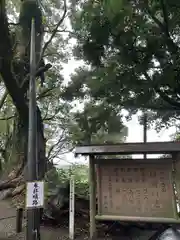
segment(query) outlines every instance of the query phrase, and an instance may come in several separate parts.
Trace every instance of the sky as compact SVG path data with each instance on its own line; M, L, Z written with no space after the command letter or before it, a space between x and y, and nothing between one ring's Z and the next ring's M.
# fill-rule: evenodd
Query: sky
M134 115L131 121L125 122L124 123L128 128L128 133L127 142L142 142L143 140L143 126L141 126L138 122L138 115ZM150 142L157 141L155 142L162 141L170 141L171 139L171 135L176 131L175 127L172 127L168 129L164 129L160 132L158 134L155 130L151 129L147 131L147 141ZM83 63L81 62L76 61L73 59L66 64L64 66L62 73L63 74L65 78L65 82L66 82L71 79L70 78L70 74L73 73L74 69L81 65ZM57 162L60 168L63 164L64 165L75 163L87 163L87 158L86 160L82 157L79 158L75 158L73 153L68 153L70 154L66 154L65 159ZM155 158L158 155L154 155ZM137 155L134 157L138 157Z

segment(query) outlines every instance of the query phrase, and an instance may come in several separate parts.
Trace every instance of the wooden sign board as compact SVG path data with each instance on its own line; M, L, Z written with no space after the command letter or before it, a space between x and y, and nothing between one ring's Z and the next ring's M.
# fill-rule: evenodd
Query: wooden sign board
M175 196L173 188L172 171L172 162L166 163L160 162L162 163L135 163L132 161L115 161L112 163L107 164L105 159L101 164L97 164L98 193L98 215L115 216L135 217L160 218L170 218L172 219L177 218L177 211L175 201Z

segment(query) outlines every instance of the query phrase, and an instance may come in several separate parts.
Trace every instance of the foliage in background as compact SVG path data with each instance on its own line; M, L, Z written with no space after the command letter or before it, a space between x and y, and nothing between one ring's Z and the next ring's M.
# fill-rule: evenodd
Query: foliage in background
M64 92L64 99L90 99L90 101L100 101L111 106L119 111L123 108L127 109L131 113L135 113L139 109L152 109L149 113L149 122L156 120L156 127L160 129L165 126L174 125L179 120L180 100L180 85L179 81L180 71L180 40L179 30L180 26L179 1L165 0L138 1L134 0L113 0L93 1L90 0L86 1L76 1L76 5L72 0L72 9L71 22L77 42L74 52L75 58L84 60L85 66L78 69L72 77L68 87Z
M49 171L46 175L46 197L50 197L49 196L57 193L57 190L60 186L62 188L67 186L69 184L70 178L73 174L75 181L75 194L79 197L85 198L88 199L89 197L89 193L88 174L88 165L80 164L72 164L71 166L67 166L63 168L53 169Z
M74 119L70 127L70 135L72 140L74 144L92 144L115 143L124 142L128 134L128 129L123 124L121 116L117 110L106 104L99 102L90 102L85 104L83 109L81 111L79 110L74 113L73 116Z
M68 181L73 174L75 181L75 193L80 197L89 198L89 192L88 175L88 165L80 164L73 164L68 168L62 168L57 170L60 181Z

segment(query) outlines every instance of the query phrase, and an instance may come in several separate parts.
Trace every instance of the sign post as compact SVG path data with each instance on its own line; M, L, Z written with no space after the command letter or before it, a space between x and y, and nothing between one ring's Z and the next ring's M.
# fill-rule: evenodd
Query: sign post
M75 181L74 176L73 174L70 178L70 191L69 206L69 238L70 240L74 240L74 223L75 207Z
M143 117L143 142L146 143L147 141L147 114L148 113L144 112ZM148 158L147 157L146 153L145 155L144 153L144 159Z
M27 193L26 201L27 213L27 240L35 240L40 239L40 226L38 216L39 218L39 209L36 207L41 205L38 198L39 196L39 192L42 188L40 183L36 182L36 184L31 182L38 180L37 157L37 117L36 94L35 75L36 69L35 46L35 22L32 18L31 28L30 51L30 69L29 92L29 120L28 143L28 160Z

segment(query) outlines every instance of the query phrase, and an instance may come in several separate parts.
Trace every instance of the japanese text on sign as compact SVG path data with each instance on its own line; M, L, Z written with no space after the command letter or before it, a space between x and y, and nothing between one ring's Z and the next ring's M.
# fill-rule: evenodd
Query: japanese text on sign
M44 182L42 181L38 181L34 182L28 182L27 184L26 201L26 207L29 208L40 208L44 206Z
M129 164L117 163L119 164L98 164L98 175L99 187L98 192L99 204L98 208L99 210L99 214L108 215L132 216L147 217L161 217L170 218L174 217L174 202L173 196L174 196L172 184L171 179L172 175L171 171L172 167L171 164L144 164L134 165L133 163Z

